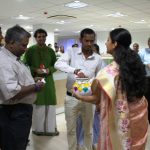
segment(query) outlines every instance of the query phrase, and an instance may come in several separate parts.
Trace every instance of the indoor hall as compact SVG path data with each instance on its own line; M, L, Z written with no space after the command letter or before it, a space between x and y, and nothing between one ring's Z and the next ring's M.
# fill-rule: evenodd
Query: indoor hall
M115 1L113 0L88 0L76 1L72 3L74 1L64 0L54 0L56 1L48 0L6 0L1 0L0 19L0 26L2 29L3 36L5 36L6 30L16 24L20 25L24 28L31 33L32 37L30 39L28 47L35 43L33 36L34 31L39 28L45 29L48 33L46 44L51 44L53 49L55 50L55 46L54 43L58 43L59 47L63 45L66 53L68 49L70 49L73 44L80 44L79 35L80 31L85 28L90 28L94 29L97 35L96 38L96 42L100 47L100 52L105 62L108 63L113 59L110 55L106 54L106 48L105 43L107 39L109 31L115 28L122 27L127 29L131 32L132 36L132 41L131 48L135 42L139 44L139 51L148 46L147 45L147 40L150 35L150 0L135 0L137 1L128 0L124 1L120 0ZM64 114L64 98L66 94L66 73L61 72L57 71L54 76L56 91L57 100L56 113L57 124L60 135L52 137L48 136L37 136L30 134L30 142L27 150L35 150L62 149L67 150L66 124ZM150 149L150 140L149 138L146 150ZM10 4L9 10L7 9ZM59 54L57 58L60 58Z

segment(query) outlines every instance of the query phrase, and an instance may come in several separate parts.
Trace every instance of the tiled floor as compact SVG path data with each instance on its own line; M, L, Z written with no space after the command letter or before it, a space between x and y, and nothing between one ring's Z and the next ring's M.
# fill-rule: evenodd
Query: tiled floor
M30 143L28 147L27 146L27 150L68 150L67 140L66 133L66 124L65 120L64 113L57 115L56 120L57 118L57 127L59 132L60 132L59 136L36 136L31 133L30 138Z
M64 113L57 115L57 125L59 132L60 130L60 134L61 135L52 137L48 136L36 136L31 134L30 137L30 144L27 149L28 150L68 150L66 134L66 124L65 120ZM149 131L149 138L147 144L147 146L145 150L150 150L150 128Z

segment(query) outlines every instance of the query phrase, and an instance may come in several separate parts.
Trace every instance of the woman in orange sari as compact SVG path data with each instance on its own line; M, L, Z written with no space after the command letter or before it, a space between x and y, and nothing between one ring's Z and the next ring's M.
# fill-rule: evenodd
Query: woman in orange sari
M148 126L147 105L147 101L144 96L145 88L145 76L146 74L144 66L139 56L135 52L130 49L131 39L130 32L122 28L118 28L111 31L109 35L108 39L106 43L107 51L109 53L114 57L114 61L109 65L100 71L91 86L92 92L93 94L90 96L81 95L73 91L74 96L81 101L98 104L100 108L100 135L99 139L98 150L144 150L146 144L148 132Z

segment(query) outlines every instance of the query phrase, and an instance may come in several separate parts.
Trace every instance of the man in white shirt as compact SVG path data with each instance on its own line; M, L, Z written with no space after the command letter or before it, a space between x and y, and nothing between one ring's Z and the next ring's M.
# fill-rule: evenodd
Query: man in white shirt
M80 36L80 41L82 45L81 48L74 48L69 50L59 58L55 64L55 68L68 73L67 82L67 86L66 84L67 91L65 99L65 114L67 125L67 136L68 140L69 150L75 150L77 149L76 128L76 120L78 116L79 113L81 113L82 120L83 124L84 134L84 147L88 150L92 150L92 135L93 115L93 105L91 104L86 103L78 101L72 94L71 91L73 83L76 81L76 77L83 78L87 77L90 79L96 76L97 72L102 68L104 64L101 58L98 54L94 53L93 52L92 48L95 41L96 34L95 33L92 29L86 28L81 31Z
M29 33L19 26L15 26L8 29L6 33L5 39L6 45L0 50L0 149L5 150L26 150L26 147L32 121L32 105L36 98L36 92L41 90L44 85L43 81L35 83L31 75L30 71L19 59L22 54L26 51L30 36L30 33Z
M148 114L149 124L150 122L150 36L148 39L148 48L145 48L139 51L139 53L138 53L141 58L142 61L145 66L147 79L146 83L147 85L147 90L145 94L146 99L147 98L149 106L148 104Z

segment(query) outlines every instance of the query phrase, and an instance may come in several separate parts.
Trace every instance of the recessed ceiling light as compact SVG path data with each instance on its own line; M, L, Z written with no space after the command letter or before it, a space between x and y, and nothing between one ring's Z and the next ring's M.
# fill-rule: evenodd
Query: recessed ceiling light
M75 33L80 33L80 31L72 31Z
M24 28L29 30L30 28L30 30L34 28L33 27L28 25L27 25L25 26L24 27Z
M54 28L54 31L58 31L60 30L56 28L55 30Z
M95 26L91 24L92 25L85 26L88 28Z
M54 22L58 24L64 24L69 22L66 22L63 20L59 21Z
M125 15L119 12L117 12L115 13L106 15L106 16L111 17L119 17L128 16L126 15Z
M26 16L20 15L17 17L13 17L16 19L27 20L31 18Z
M32 33L33 35L33 31L29 31L31 35Z
M136 21L133 23L139 24L143 24L147 22L145 20L141 20L140 21Z
M66 7L75 8L79 8L86 7L88 4L78 1L76 1L69 3L65 4Z

